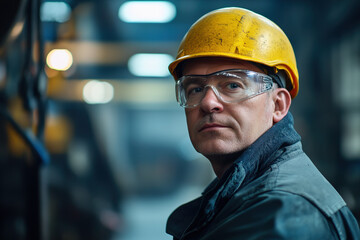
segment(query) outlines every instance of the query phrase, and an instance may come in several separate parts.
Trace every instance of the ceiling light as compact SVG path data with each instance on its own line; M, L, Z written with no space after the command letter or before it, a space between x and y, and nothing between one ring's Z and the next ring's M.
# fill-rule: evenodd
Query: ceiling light
M48 21L61 22L59 23L65 22L70 19L71 12L71 8L70 7L67 3L63 2L45 2L41 4L40 12L40 16L42 21Z
M83 98L86 103L93 104L98 104L102 103L102 104L110 102L113 99L114 95L114 88L110 83L101 81L94 80L90 80L92 81L87 82L84 87L83 90Z
M72 55L70 51L66 49L52 49L48 54L46 60L48 66L53 69L61 71L65 71L69 69L72 65L73 63L73 59Z
M126 22L135 23L133 22L164 23L169 22L175 18L176 14L176 7L171 2L165 1L128 1L121 5L119 9L119 17L122 21Z
M143 53L139 54L136 54L131 57L128 62L128 66L129 70L132 74L136 76L149 77L164 77L169 76L168 65L173 61L173 57L168 54L158 54Z

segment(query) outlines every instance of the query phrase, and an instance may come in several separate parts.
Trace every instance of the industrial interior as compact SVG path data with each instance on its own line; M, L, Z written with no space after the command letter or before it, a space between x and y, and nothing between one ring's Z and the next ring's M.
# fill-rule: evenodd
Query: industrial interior
M166 219L177 206L198 196L215 176L208 161L193 149L187 131L184 110L176 103L174 82L166 67L175 58L180 41L191 25L202 15L217 8L235 6L252 10L272 20L284 30L294 47L300 78L300 90L290 109L295 119L295 127L301 136L304 150L345 200L359 222L360 215L360 1L354 0L179 0L157 1L93 0L14 0L2 2L0 18L0 181L0 239L89 240L145 240L172 239L165 232Z

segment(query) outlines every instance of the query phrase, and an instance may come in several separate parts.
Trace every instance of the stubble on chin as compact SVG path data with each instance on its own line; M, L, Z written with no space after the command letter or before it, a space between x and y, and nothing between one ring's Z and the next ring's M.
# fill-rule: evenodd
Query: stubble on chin
M214 171L218 178L222 178L221 177L227 169L231 167L236 160L237 159L238 159L242 152L243 151L228 151L230 152L222 151L217 151L213 149L212 151L208 151L210 150L200 152L204 157L208 159L211 164Z
M240 151L238 142L234 139L232 139L233 137L234 136L230 137L221 132L213 131L215 132L206 132L208 133L201 135L203 136L196 136L196 139L191 139L193 145L196 150L197 151L203 155L208 158L213 157L219 158L222 155L226 156L227 155L235 153Z

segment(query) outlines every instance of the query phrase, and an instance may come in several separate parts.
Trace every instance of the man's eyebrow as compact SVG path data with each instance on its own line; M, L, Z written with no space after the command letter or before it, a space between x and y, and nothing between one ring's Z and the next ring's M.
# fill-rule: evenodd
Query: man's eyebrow
M202 76L192 75L191 76L191 80L189 79L188 81L184 81L183 84L183 85L187 86L191 84L197 84L206 82L206 79L201 77Z

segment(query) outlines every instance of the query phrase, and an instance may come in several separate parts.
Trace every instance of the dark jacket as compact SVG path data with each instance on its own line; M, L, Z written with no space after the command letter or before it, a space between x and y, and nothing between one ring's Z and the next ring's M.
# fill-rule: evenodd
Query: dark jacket
M224 175L221 179L215 179L206 189L201 197L181 206L172 213L168 220L167 227L167 233L173 235L175 239L188 240L192 239L201 240L276 239L360 239L359 227L354 217L341 197L331 185L321 174L302 150L300 137L293 128L293 120L290 112L285 118L270 129L242 153L240 157Z

